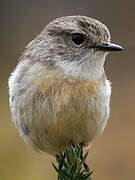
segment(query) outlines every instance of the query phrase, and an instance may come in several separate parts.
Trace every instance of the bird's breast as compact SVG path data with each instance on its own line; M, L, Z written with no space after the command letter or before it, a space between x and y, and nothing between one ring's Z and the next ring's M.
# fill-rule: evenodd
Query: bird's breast
M72 140L77 144L82 141L86 143L86 144L90 142L95 136L101 134L107 122L109 115L110 88L109 82L104 75L100 79L96 81L92 81L83 79L75 79L71 77L64 76L64 74L60 72L56 71L49 71L48 74L41 75L37 82L38 84L37 86L38 88L34 97L35 101L34 107L36 108L35 112L37 117L37 112L39 112L40 122L46 132L45 136L49 138L49 142L51 142L51 136L52 138L52 144L56 143L54 147L60 146L60 144L65 144L64 142ZM39 127L38 122L36 120L36 127ZM40 100L42 96L42 101ZM32 122L35 123L35 121Z
M34 65L30 68L25 73L19 80L14 77L13 78L14 89L12 88L11 96L13 96L15 100L11 101L12 112L13 118L17 125L19 129L21 134L26 138L28 142L34 144L41 150L53 154L60 150L64 150L66 142L69 142L71 139L76 144L83 142L87 145L94 137L102 132L106 124L109 114L110 89L110 85L105 76L96 81L92 81L84 79L76 79L72 77L66 76L61 72L56 69L50 69L46 66L41 66L41 64L36 64L35 68Z

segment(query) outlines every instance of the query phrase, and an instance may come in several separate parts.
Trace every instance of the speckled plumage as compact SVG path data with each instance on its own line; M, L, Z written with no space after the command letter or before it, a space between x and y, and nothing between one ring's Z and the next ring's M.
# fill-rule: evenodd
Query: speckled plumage
M56 155L60 150L64 152L66 144L67 144L72 140L75 145L82 142L87 145L92 141L94 137L102 133L106 125L109 115L109 109L111 90L110 83L106 78L103 66L107 52L96 49L90 48L93 44L110 43L110 34L106 26L96 20L83 16L69 16L60 18L48 24L40 35L39 35L28 45L15 70L11 75L9 79L10 107L11 106L12 117L21 135L27 143L31 144L33 148L42 151ZM74 33L82 33L86 36L86 40L82 46L76 46L71 40L71 35Z

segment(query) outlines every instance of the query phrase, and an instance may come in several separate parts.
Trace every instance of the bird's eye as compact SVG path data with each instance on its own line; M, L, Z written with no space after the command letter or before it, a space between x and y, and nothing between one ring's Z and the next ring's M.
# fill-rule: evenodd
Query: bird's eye
M84 35L79 33L76 33L72 35L72 41L77 45L81 45L85 40L85 39Z

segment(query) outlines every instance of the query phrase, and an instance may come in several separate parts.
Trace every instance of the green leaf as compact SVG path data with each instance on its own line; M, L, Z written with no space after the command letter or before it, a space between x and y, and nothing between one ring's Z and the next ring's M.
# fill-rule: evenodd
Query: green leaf
M65 174L60 170L52 163L52 164L54 168L58 173L58 174L64 178L66 178Z
M88 156L88 152L85 153L85 155L82 155L84 156L80 158L81 152L81 145L74 147L71 143L71 146L70 147L66 147L65 158L66 159L63 159L63 155L60 151L59 156L59 161L64 163L62 169L57 168L53 163L54 170L55 169L59 175L59 179L62 180L88 180L92 173L92 170L91 172L87 172L83 165L86 160L87 156Z

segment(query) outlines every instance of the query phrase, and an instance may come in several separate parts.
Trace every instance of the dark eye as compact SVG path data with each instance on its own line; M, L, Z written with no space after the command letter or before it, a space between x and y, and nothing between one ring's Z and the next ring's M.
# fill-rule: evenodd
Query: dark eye
M77 33L76 33L72 35L72 41L77 45L81 45L85 40L85 39L84 35Z

